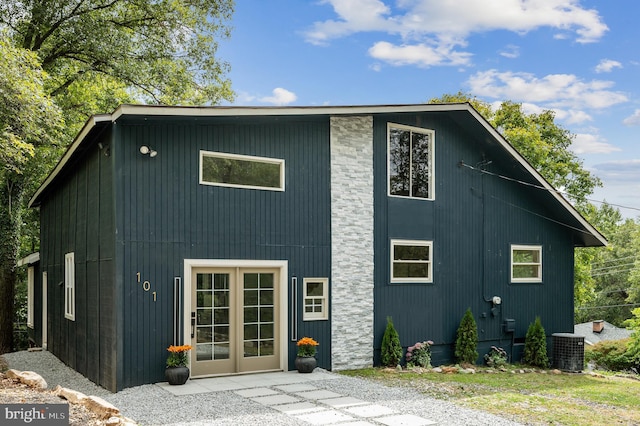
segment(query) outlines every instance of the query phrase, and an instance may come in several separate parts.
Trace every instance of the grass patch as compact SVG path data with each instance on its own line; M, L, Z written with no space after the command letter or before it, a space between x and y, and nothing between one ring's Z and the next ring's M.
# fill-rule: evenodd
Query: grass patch
M640 424L640 380L620 376L539 372L524 373L500 372L487 373L487 369L479 368L477 374L448 374L428 372L400 372L390 369L370 368L341 372L346 375L371 379L388 385L413 388L428 396L453 402L468 407L488 412L528 424L583 425Z

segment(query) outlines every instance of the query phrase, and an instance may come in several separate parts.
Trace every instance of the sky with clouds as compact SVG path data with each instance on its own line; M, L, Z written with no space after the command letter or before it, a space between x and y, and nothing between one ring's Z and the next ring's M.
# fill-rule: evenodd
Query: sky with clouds
M522 103L526 111L532 113L548 109L555 111L557 122L576 136L572 148L588 169L603 181L604 187L597 190L591 198L630 208L619 207L624 217L640 217L640 26L636 22L640 14L640 2L636 0L599 1L559 0L261 0L242 0L236 2L231 39L220 42L219 56L231 64L230 78L237 96L234 105L347 105L424 103L433 98L462 91L491 103L507 100Z

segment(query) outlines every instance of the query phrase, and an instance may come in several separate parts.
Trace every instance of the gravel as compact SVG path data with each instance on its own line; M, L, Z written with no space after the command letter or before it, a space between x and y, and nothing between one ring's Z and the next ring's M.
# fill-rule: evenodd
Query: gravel
M65 365L49 352L31 352L23 351L3 355L13 369L25 371L35 371L46 380L50 388L60 385L90 395L100 396L120 409L122 414L144 425L235 425L308 425L304 421L240 396L231 391L223 391L181 396L175 396L156 385L145 385L126 389L117 393L112 393L98 386ZM334 379L313 381L313 386L388 407L402 414L412 414L441 424L452 425L471 425L517 426L521 424L487 413L461 407L449 402L426 397L412 389L391 387L363 379L343 376Z

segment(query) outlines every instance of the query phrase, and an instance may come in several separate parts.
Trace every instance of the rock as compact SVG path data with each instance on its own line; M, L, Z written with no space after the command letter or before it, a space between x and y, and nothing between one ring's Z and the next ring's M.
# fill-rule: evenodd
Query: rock
M120 417L112 416L105 422L105 425L112 426L121 425L121 419Z
M62 398L63 398L74 404L82 403L82 402L87 396L80 392L71 389L60 387L62 386L58 386L54 389L54 393Z
M82 404L88 409L90 410L100 417L105 419L111 417L115 416L119 416L120 412L117 408L105 400L99 397L95 396L89 396L82 400Z
M562 374L560 370L556 369L553 369L551 372L552 374L556 374L557 375Z
M45 380L38 374L32 371L19 371L11 369L6 372L8 378L16 379L25 384L33 388L43 390L47 388L47 384Z
M438 367L436 367L432 369L432 372L437 373L441 373L443 372L442 368Z

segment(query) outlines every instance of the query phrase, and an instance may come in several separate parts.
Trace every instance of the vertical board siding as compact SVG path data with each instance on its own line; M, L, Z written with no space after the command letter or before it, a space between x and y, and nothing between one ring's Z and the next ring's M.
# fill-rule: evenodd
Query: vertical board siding
M124 327L121 335L123 376L119 388L164 380L164 366L168 346L173 343L173 278L183 276L184 259L232 259L289 260L289 277L298 276L298 336L310 335L320 342L318 354L319 366L330 368L330 321L302 322L302 281L304 277L330 277L330 237L329 138L327 118L279 119L232 118L122 119L116 124L118 138L115 184L117 203L116 252L123 284L121 305ZM285 192L219 187L199 184L199 150L285 159ZM284 339L289 343L289 367L293 366L296 351L295 342L289 342L290 327ZM139 154L140 145L149 145L159 153L155 158ZM151 290L146 293L135 279L138 272L151 283ZM157 298L154 303L152 294L155 290Z
M529 324L539 315L548 333L573 330L573 248L570 230L548 219L552 215L544 205L536 202L540 195L534 189L458 166L461 161L474 166L491 161L485 168L494 173L513 175L512 159L441 113L377 116L374 124L376 285L375 290L375 345L377 363L387 315L392 317L404 348L418 341L434 340L433 363L438 364L453 361L453 349L457 328L466 309L471 308L478 326L479 336L479 362L491 345L500 345L511 351L512 337L523 338ZM387 196L387 121L435 130L435 200L429 201ZM390 284L390 242L393 238L433 240L433 284ZM537 244L543 246L543 284L510 284L510 244ZM516 332L513 336L503 332L502 324L505 318L516 319ZM502 304L493 312L492 296L501 296Z
M101 269L101 264L109 263L113 256L113 238L112 193L109 189L112 178L111 158L105 156L95 145L87 151L82 152L71 172L58 177L58 181L41 205L41 232L42 250L41 269L48 274L48 350L68 365L74 368L94 382L110 390L117 389L113 374L116 368L115 359L107 354L117 345L113 325L114 309L101 309L102 304L113 303L113 273L108 269ZM70 252L74 252L75 262L75 321L64 318L65 291L64 282L64 256ZM108 135L104 135L101 141L107 141Z

